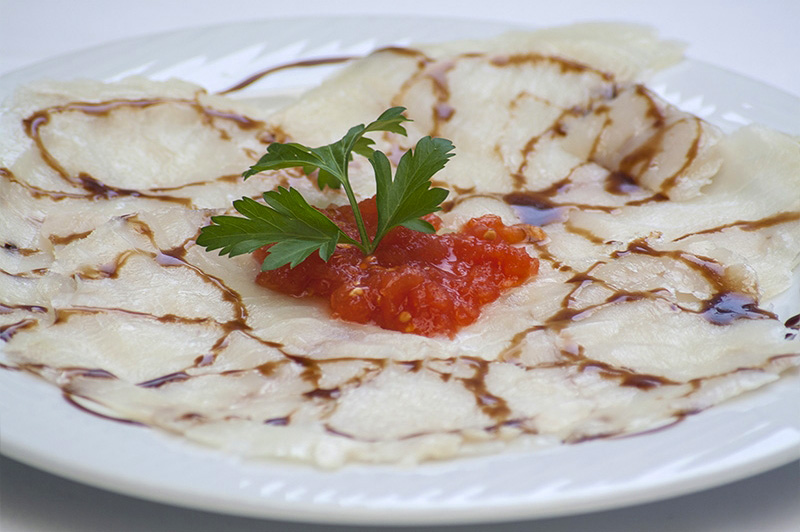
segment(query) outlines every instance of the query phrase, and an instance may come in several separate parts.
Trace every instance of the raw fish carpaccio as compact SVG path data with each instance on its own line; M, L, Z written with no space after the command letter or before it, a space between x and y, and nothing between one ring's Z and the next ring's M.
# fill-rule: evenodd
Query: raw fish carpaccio
M0 329L3 370L33 373L61 388L67 398L100 415L136 422L247 457L291 459L333 468L349 462L399 463L577 442L662 428L732 397L771 383L800 363L800 340L767 303L792 288L800 247L800 144L789 135L752 125L727 135L703 120L666 103L642 83L650 73L680 61L680 48L639 27L587 25L507 35L489 40L384 48L354 62L278 111L181 81L40 82L19 89L0 114ZM320 145L337 139L352 125L369 121L394 104L407 107L409 138L384 133L376 143L394 162L423 135L445 136L456 145L456 156L434 180L451 191L442 216L445 230L454 230L471 217L493 212L507 222L540 225L548 238L524 245L541 263L539 274L486 307L478 320L451 337L425 337L335 320L319 302L277 294L254 284L258 266L250 257L225 258L199 248L193 241L212 215L231 212L231 201L279 186L292 186L320 208L347 202L340 191L321 190L298 169L267 172L243 181L240 175L275 141ZM368 162L358 157L351 163L351 179L361 199L375 193Z

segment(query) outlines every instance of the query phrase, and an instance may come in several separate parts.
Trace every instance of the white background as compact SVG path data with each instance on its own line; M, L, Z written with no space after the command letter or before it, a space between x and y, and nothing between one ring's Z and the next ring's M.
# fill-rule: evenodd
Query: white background
M535 27L593 20L620 20L644 23L656 27L664 37L688 43L687 55L740 73L800 97L800 2L793 0L728 1L720 0L661 0L657 2L616 0L494 0L479 2L472 0L321 1L317 0L200 0L181 2L165 0L0 0L0 75L41 60L121 38L137 37L164 31L247 20L309 15L396 14L442 16L503 21ZM3 458L0 462L0 529L4 532L102 532L174 531L178 532L313 531L353 530L353 527L329 527L271 522L203 513L136 500L67 481ZM565 518L498 525L490 529L503 532L536 531L625 531L778 532L800 530L800 467L795 463L756 477L698 494L632 508ZM486 526L466 526L441 528L453 532L488 530Z

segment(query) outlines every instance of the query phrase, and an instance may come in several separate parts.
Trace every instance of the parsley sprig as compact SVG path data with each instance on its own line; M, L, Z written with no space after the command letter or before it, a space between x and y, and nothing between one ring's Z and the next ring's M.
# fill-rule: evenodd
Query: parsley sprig
M421 217L438 210L448 194L447 189L431 187L431 177L442 168L453 154L454 145L447 139L423 137L414 148L403 154L393 179L389 160L384 153L372 148L374 141L364 136L370 132L384 131L406 135L404 108L395 106L385 111L373 122L352 127L340 141L314 149L297 143L272 143L259 161L242 175L245 179L260 172L300 166L308 175L317 170L317 186L344 190L352 208L361 241L350 237L323 213L310 205L296 189L282 187L263 193L264 204L247 197L234 201L233 206L242 216L216 216L211 218L212 224L202 228L196 243L209 251L220 249L220 255L235 256L252 252L264 246L273 244L260 269L269 270L288 264L294 268L315 251L327 262L339 243L354 245L366 255L372 254L381 240L391 229L400 226L427 233L434 233L434 228ZM369 236L348 176L348 169L353 153L367 157L374 171L376 182L377 227L374 237Z

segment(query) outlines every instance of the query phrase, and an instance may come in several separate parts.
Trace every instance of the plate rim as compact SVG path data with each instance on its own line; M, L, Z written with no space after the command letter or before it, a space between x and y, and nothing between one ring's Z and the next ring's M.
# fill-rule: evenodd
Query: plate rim
M78 482L143 499L197 509L229 514L282 519L305 522L356 524L457 524L507 521L520 518L533 519L561 516L635 505L692 493L751 476L784 465L800 458L800 439L788 444L781 451L747 462L749 466L706 473L700 480L688 478L661 485L661 490L637 492L627 503L611 503L606 499L583 502L577 512L565 507L531 514L529 504L472 508L464 515L456 517L436 515L437 509L415 509L416 514L410 515L408 509L364 508L343 512L341 504L321 505L312 510L303 505L301 516L294 506L267 508L255 508L249 505L233 508L230 503L219 500L190 500L178 493L165 492L153 493L152 486L144 484L137 486L119 485L118 480L95 473L94 479L79 467L30 452L5 434L0 439L0 452L12 459ZM113 46L132 46L144 40L159 39L178 34L188 34L200 31L220 31L245 24L263 24L278 20L287 24L307 23L311 20L329 21L332 17L304 17L300 16L218 24L163 32L117 40L64 54L15 69L0 76L0 81L9 79L62 62L70 57L89 55ZM438 17L368 15L360 16L342 15L334 18L339 20L410 19L441 24L452 24L453 18ZM724 69L686 58L686 61L716 69L755 83L794 98L791 94ZM516 25L493 20L490 24L499 31L536 28ZM485 26L486 22L467 17L459 17L457 22ZM8 96L4 91L0 89L0 97ZM0 369L0 373L12 373ZM502 510L503 516L495 515ZM53 392L60 395L54 387Z

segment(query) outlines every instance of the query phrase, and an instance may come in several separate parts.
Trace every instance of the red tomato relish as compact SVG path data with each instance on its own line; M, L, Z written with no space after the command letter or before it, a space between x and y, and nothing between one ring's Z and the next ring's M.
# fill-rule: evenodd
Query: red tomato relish
M300 297L310 296L329 299L333 316L356 323L374 323L383 328L427 336L454 335L458 329L475 321L479 316L481 307L497 299L505 289L519 285L538 272L538 259L530 257L524 248L511 245L544 236L539 229L524 225L505 226L498 216L488 215L469 220L458 233L426 234L400 227L391 230L380 242L374 254L365 257L356 246L340 244L327 263L315 253L293 269L287 266L257 274L257 283L270 289ZM352 238L358 240L358 232L350 205L322 210ZM368 232L373 235L377 224L377 213L374 197L358 203ZM442 220L433 214L424 218L439 230ZM268 252L267 246L254 253L260 264Z

